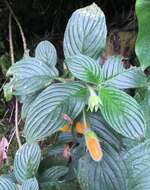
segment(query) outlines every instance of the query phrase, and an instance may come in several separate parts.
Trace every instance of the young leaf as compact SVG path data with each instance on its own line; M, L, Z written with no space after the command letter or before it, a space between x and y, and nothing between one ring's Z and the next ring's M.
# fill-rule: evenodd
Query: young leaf
M36 178L32 178L30 179L29 179L24 182L19 190L39 190L38 180L37 182Z
M31 108L28 113L25 126L24 133L27 140L28 141L33 141L40 140L54 133L64 126L65 122L64 117L63 119L64 114L67 114L71 119L75 119L85 106L87 94L87 90L85 86L78 82L67 82L69 83L59 84L54 84L49 87L42 92L34 102Z
M136 11L138 20L139 28L138 36L136 44L136 53L139 59L140 63L143 68L148 68L146 67L150 66L150 32L150 26L149 22L150 18L150 1L148 0L137 0L136 3Z
M46 86L52 82L52 78L58 76L58 72L56 68L54 67L50 67L41 61L35 58L26 58L12 65L9 69L7 73L7 76L9 76L13 75L14 81L13 80L15 94L18 95L27 95L35 92L46 87Z
M1 176L0 177L0 190L17 190L17 188L15 184L16 183L14 183L8 178Z
M146 128L145 124L144 115L139 104L130 96L124 92L116 89L112 88L101 87L99 93L102 103L102 105L100 105L102 114L107 122L109 123L112 128L122 135L132 139L140 139L144 137L145 135L145 128Z
M104 156L100 162L96 162L92 160L89 156L90 155L86 155L79 160L78 171L78 179L82 190L108 190L127 190L127 186L126 175L127 172L124 163L117 152L111 147L107 144L103 147Z
M73 75L75 77L86 82L97 84L98 84L101 79L101 70L100 66L96 61L89 57L84 55L75 55L70 57L65 60L65 64L66 62L69 69Z
M45 40L45 41L40 42L37 46L35 50L35 57L45 63L49 66L52 67L50 66L55 66L57 61L57 55L56 50L52 43L49 43L51 42Z
M18 150L15 156L14 163L14 168L15 176L18 182L21 183L22 183L28 179L34 177L36 174L40 163L41 155L41 151L39 145L35 143L36 144L28 144L26 143Z
M84 8L81 8L75 11L68 22L64 36L64 50L65 58L67 58L74 55L81 54L79 53L90 56L92 58L96 59L98 58L105 47L106 43L106 38L107 34L106 23L104 14L100 8L94 3L93 4Z

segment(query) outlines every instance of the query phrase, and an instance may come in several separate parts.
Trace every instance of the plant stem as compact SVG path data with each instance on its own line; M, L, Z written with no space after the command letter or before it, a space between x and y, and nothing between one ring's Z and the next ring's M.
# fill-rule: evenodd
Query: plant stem
M6 5L8 8L16 23L20 31L20 32L22 39L24 52L24 56L27 52L28 54L28 50L25 36L23 30L19 21L14 12L9 4L7 0L4 0Z
M11 63L14 64L14 51L12 37L12 17L10 12L9 17L9 41L10 49ZM21 146L21 142L19 133L18 120L18 101L16 98L15 111L15 129L17 142L19 146L20 148Z

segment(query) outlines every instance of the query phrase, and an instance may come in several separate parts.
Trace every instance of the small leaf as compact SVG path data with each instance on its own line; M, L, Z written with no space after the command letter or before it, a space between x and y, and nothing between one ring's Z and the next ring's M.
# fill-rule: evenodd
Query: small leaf
M104 14L100 8L94 3L93 4L84 8L81 8L75 11L71 17L67 25L64 36L64 50L65 58L67 58L74 55L82 54L87 55L93 59L97 59L98 58L105 47L106 43L106 38L107 34L106 23Z
M58 72L56 68L54 67L49 68L46 64L35 58L28 58L24 59L20 60L22 61L17 62L10 67L7 73L7 76L9 76L13 75L14 82L13 80L15 95L27 95L35 92L46 87L46 86L52 82L53 78L54 77L58 76Z
M40 140L54 133L64 126L65 122L66 122L63 117L66 113L71 119L75 119L85 106L87 94L87 90L86 87L78 82L67 82L69 83L59 84L54 84L49 87L42 92L37 98L34 102L31 108L28 113L25 126L24 133L26 137L27 141L31 141L32 142L38 140Z
M107 122L109 123L112 128L122 135L132 139L140 139L144 137L145 135L145 130L146 126L145 124L144 115L139 104L130 96L124 92L116 89L110 88L101 87L99 93L102 103L102 105L100 105L102 114Z
M50 66L55 66L57 61L57 55L56 50L52 43L49 43L51 42L45 40L45 41L40 42L37 46L35 50L35 57L45 63L49 66L52 67Z
M86 82L97 84L101 79L101 70L100 65L97 64L96 61L89 57L84 55L77 55L70 57L65 60L65 64L66 62L69 69L73 75L75 77Z
M64 166L54 166L50 168L45 171L39 176L39 180L41 183L51 181L58 181L59 179L60 178L65 175L68 171L68 167Z
M8 178L0 176L0 190L17 190L17 188L15 184L16 183L14 183Z
M39 186L37 181L36 178L33 178L29 179L24 182L19 190L39 190Z
M18 150L15 156L14 163L14 169L16 178L19 183L22 183L28 179L34 177L36 174L40 163L41 155L41 151L39 145L35 143L36 144L28 144L26 143Z
M124 162L121 159L118 153L111 147L107 144L106 143L103 147L104 156L100 162L95 162L87 155L83 156L79 161L78 170L78 179L82 190L108 190L127 190L127 184L126 175L127 173Z
M149 23L150 17L150 1L148 0L137 0L136 3L136 12L138 20L139 28L138 36L136 44L136 53L139 59L140 63L143 68L148 68L146 67L150 66L150 32L150 27Z

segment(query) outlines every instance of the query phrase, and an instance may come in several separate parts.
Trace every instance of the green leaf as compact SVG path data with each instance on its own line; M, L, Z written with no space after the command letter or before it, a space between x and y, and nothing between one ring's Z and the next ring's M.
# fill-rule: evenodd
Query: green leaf
M150 66L150 32L150 26L149 22L150 18L150 1L148 0L136 0L136 12L138 20L139 29L138 36L136 44L136 53L139 59L140 63L143 68Z
M130 189L135 190L149 190L150 188L150 168L149 168L145 170L140 173L139 174L136 178L137 179L132 179L134 180L130 183L132 184Z
M8 76L14 75L13 76L14 81L13 82L16 96L17 95L27 95L35 92L46 87L46 86L52 82L53 77L54 77L58 76L58 72L56 68L54 67L49 67L46 64L35 58L25 58L18 62L17 62L10 67L7 73L7 77Z
M143 143L142 143L128 151L124 156L124 160L125 160L127 166L130 173L134 177L138 176L140 173L148 168L150 168L150 140L147 140Z
M33 178L29 179L24 182L19 190L39 190L39 186L37 181L36 178Z
M106 142L110 144L108 145L111 145L115 150L119 152L121 149L121 144L122 146L121 138L120 140L118 133L117 135L103 118L101 114L99 113L93 113L89 112L88 114L87 112L86 118L90 127L91 127L93 131L94 130L100 139L100 142Z
M77 78L86 82L97 84L98 84L101 79L101 69L97 62L91 58L87 56L83 55L75 55L70 57L65 60L65 63L67 63L67 65L73 76Z
M89 155L86 155L79 160L78 171L78 179L82 190L127 190L127 186L126 173L127 173L124 162L122 160L117 152L111 147L107 144L103 147L103 151L104 155L101 161L100 162L96 162L91 159Z
M31 106L32 106L33 102L37 96L37 94L35 95L27 96L26 95L24 100L23 103L21 113L21 118L24 119L26 118L27 114L28 113Z
M139 102L144 113L144 115L146 123L147 128L146 133L146 138L150 138L150 89L147 89L144 95L144 99L143 100Z
M49 43L51 42L45 40L45 41L40 42L37 46L35 50L35 57L45 63L49 66L52 67L50 66L55 66L57 61L57 55L56 50L52 43Z
M0 190L17 190L17 188L15 184L16 183L14 183L8 178L0 176Z
M78 82L66 82L68 83L60 84L54 84L49 87L46 89L37 97L28 113L25 125L24 133L27 140L28 141L33 141L40 140L55 133L58 129L63 127L65 123L65 121L63 118L64 114L66 114L73 119L75 119L85 106L87 94L87 89L85 86Z
M102 68L103 81L103 85L111 87L113 87L121 89L135 88L144 87L147 85L147 78L143 71L142 72L141 68L133 67L129 69L126 69L123 67L122 58L121 56L111 56L104 64Z
M150 176L148 172L150 172L150 140L148 140L143 143L137 146L130 150L124 155L124 159L126 163L127 169L128 167L128 171L129 185L130 189L137 190L146 190L150 189L150 185L149 180L150 182Z
M122 61L123 57L119 55L114 55L116 56L112 56L107 59L102 68L103 81L104 80L108 80L108 79L113 77L123 72L124 68Z
M106 38L107 34L106 23L104 14L100 8L94 3L93 4L84 8L81 8L75 11L70 18L65 31L64 38L64 50L65 58L67 58L74 55L82 54L87 55L92 58L96 59L98 58L105 47L106 43Z
M109 123L111 127L119 133L126 137L133 139L140 139L144 137L145 135L145 130L146 126L145 124L144 115L139 104L137 103L135 99L134 99L123 91L112 88L109 88L101 87L99 93L102 103L100 106L102 114L107 122Z
M64 166L54 166L50 168L43 172L39 177L40 184L41 183L52 181L59 181L59 178L63 177L66 173L67 175L68 169L68 167Z
M142 87L146 87L147 85L147 78L143 71L139 68L133 68L125 70L121 73L120 73L117 75L111 78L104 82L105 87L106 86L113 87L121 89L136 88Z
M41 155L41 151L39 145L37 143L33 144L28 144L26 143L18 150L15 156L14 163L14 169L16 178L19 183L22 183L28 179L34 177L36 174L40 163Z

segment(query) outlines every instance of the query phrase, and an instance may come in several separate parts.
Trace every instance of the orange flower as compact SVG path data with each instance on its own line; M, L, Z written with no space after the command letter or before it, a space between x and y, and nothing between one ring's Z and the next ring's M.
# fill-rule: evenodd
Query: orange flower
M70 125L66 124L61 128L60 127L59 131L64 132L71 132L71 129Z
M87 126L86 126L82 123L81 122L77 122L75 126L76 132L80 134L84 134L86 132L87 128Z
M97 136L96 135L93 131L89 130L84 134L85 136L85 137L87 148L91 156L94 161L100 161L102 158L103 154L100 143Z

